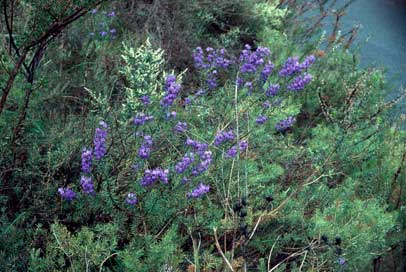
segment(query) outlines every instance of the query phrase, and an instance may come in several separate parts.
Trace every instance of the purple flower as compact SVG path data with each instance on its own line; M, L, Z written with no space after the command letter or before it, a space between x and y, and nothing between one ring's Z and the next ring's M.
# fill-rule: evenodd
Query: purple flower
M136 194L134 193L128 193L127 198L126 196L126 201L129 205L133 206L137 204L138 200Z
M92 151L84 148L82 152L81 160L82 162L82 166L81 168L83 173L90 174L92 169Z
M271 101L267 100L265 102L264 101L262 105L264 109L269 109L270 107L270 102Z
M236 157L238 151L236 146L232 146L231 148L226 151L225 157L228 158L232 158Z
M96 128L96 129L93 141L94 145L94 153L96 160L101 160L104 155L105 155L106 151L106 145L107 131L108 127L106 123L104 121L100 121L99 124L101 127Z
M98 9L94 8L96 9L93 9L89 12L92 14L96 14L98 11Z
M151 103L150 98L148 95L145 95L140 98L141 102L145 105L149 105Z
M186 122L178 122L174 128L174 131L177 133L182 133L186 132L188 126Z
M241 151L245 151L248 147L248 142L245 140L243 140L239 142L238 146L236 145L232 146L231 148L226 151L225 157L228 158L232 158L236 157L239 149L240 153Z
M308 74L305 74L301 76L297 76L287 87L288 90L293 91L298 91L303 90L306 85L311 82L312 78L312 75Z
M176 164L175 167L175 171L179 174L183 173L194 161L194 153L187 153L189 154L185 154L181 161Z
M197 176L203 173L208 170L212 162L212 152L210 151L204 151L199 154L201 162L195 166L192 170L192 174L193 176Z
M245 151L248 147L248 141L244 140L242 140L241 142L240 140L239 147L240 151Z
M298 60L298 57L289 57L285 62L280 71L279 72L279 76L281 77L285 77L293 75L299 73L301 70L301 66Z
M194 51L193 54L194 64L197 69L203 69L203 70L211 68L215 69L216 68L222 68L226 69L227 67L231 65L232 61L228 59L227 58L225 49L221 49L215 50L214 49L210 47L206 48L207 57L205 57L205 53L201 47L197 47Z
M266 82L269 76L272 72L274 68L274 64L270 61L266 64L265 64L260 76L261 81Z
M117 32L115 28L111 29L110 30L109 32L112 34L115 34Z
M264 58L269 56L271 51L267 48L263 47L259 47L254 51L251 50L251 46L247 45L245 45L245 49L241 51L240 57L239 59L241 63L240 72L244 74L245 73L255 73L260 66L264 64ZM267 68L268 72L270 67ZM267 71L264 72L267 73Z
M106 14L107 17L115 17L116 14L115 11L111 11L111 12Z
M257 117L256 122L258 124L263 124L267 121L267 117L262 115L261 115Z
M150 156L151 150L152 144L153 146L153 141L151 136L149 135L145 135L144 138L144 140L140 147L139 151L138 149L138 154L141 159L148 159Z
M193 148L195 152L197 152L199 155L200 156L207 150L208 146L206 143L202 143L188 138L185 143L186 146L189 146Z
M69 202L73 200L76 196L76 193L70 188L59 188L58 191L59 195L60 193L61 198Z
M273 96L276 96L278 93L280 89L280 85L278 84L271 84L266 91L265 95L269 97Z
M108 34L106 31L101 31L99 32L100 36L104 37L105 36Z
M295 123L296 119L295 117L291 116L289 116L289 117L280 121L275 125L275 129L280 132L284 132L285 131L289 128Z
M138 151L138 154L141 159L148 159L150 157L151 149L151 148L147 146L141 145L141 146Z
M214 70L208 74L207 79L207 85L209 90L212 90L216 88L218 84L217 83L217 70Z
M164 88L165 94L163 98L160 102L161 105L167 107L173 104L174 101L177 97L180 92L181 88L181 85L177 83L176 82L176 77L173 75L168 75L166 79Z
M200 183L200 184L189 193L188 192L188 197L191 198L199 198L206 194L210 191L210 186L202 183Z
M316 59L314 55L310 55L306 57L304 61L300 64L300 68L303 70L307 69L308 68L314 63Z
M339 265L343 266L344 265L346 264L346 259L342 257L339 257L338 260Z
M84 192L84 193L92 195L95 194L94 187L92 180L92 178L90 177L85 176L81 176L81 180L80 181L82 188Z
M134 116L134 124L138 126L143 125L147 122L152 121L154 120L154 116L151 115L147 115L143 113L138 114L135 118Z
M190 97L186 97L185 100L184 99L186 105L190 105L192 103L192 99Z
M164 170L160 168L158 168L151 170L149 169L145 170L144 175L140 182L141 185L144 186L149 186L160 180L162 183L166 184L169 182L168 178L169 170L167 169Z
M231 130L230 130L226 132L224 131L219 131L216 135L214 141L214 145L217 146L221 145L224 142L229 141L233 141L235 137L234 132Z
M205 60L204 53L201 47L197 47L194 51L193 54L194 64L197 69L206 69L210 66L209 65L205 63Z

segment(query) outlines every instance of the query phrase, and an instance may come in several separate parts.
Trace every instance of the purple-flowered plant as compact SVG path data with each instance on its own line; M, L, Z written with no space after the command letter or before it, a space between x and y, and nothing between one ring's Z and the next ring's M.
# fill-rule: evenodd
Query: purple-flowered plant
M267 89L265 94L267 95L265 96L271 97L276 96L278 93L280 89L280 85L278 84L271 84Z
M303 70L307 69L316 61L316 57L314 55L310 55L306 57L304 61L300 64L300 68Z
M146 95L142 96L140 99L141 101L145 106L150 104L151 103L150 98L150 96Z
M69 202L76 198L76 193L70 188L59 188L58 191L59 195L60 193L61 198Z
M305 86L311 82L312 78L313 77L309 74L305 74L303 75L297 76L287 87L288 90L293 91L298 91L303 90Z
M301 71L301 66L299 62L299 58L297 57L289 57L285 62L279 72L279 76L284 77L291 76L297 74Z
M92 178L87 176L81 176L81 180L80 181L82 189L85 194L89 194L91 195L95 194L94 187L92 180Z
M235 137L234 132L231 130L227 131L219 131L216 135L214 141L214 145L217 146L218 146L225 142L229 141L233 141Z
M261 115L257 117L256 122L258 124L263 124L267 121L267 117L262 115Z
M152 137L149 135L144 135L142 144L141 145L138 151L138 154L141 159L148 159L150 156L151 150L153 143Z
M284 132L285 131L289 128L295 123L296 119L295 117L291 116L287 117L287 118L280 121L275 125L275 129L280 132Z
M188 127L188 126L186 122L179 122L175 125L174 130L177 133L182 133L186 132L186 131Z
M168 75L165 81L164 89L165 93L164 97L163 98L160 102L161 105L167 107L171 106L179 94L181 89L181 85L176 82L176 76L172 75Z
M175 167L175 171L179 174L183 173L194 161L195 160L195 156L194 153L190 152L190 153L185 154L181 161L176 164Z
M81 167L82 172L86 174L90 174L92 170L92 150L84 148L82 151L82 155L81 158L82 162Z
M162 183L167 184L169 181L168 177L169 171L168 169L155 168L154 170L147 169L144 171L144 175L140 182L141 185L144 186L149 186L157 182L157 181L161 181Z
M144 125L147 122L153 121L154 120L154 116L150 115L146 115L145 113L141 113L139 114L135 117L134 118L134 124L138 126Z
M136 194L134 193L128 193L127 198L126 196L126 201L129 205L133 206L137 204L138 200Z
M209 192L210 190L210 186L202 183L199 184L199 185L190 192L188 193L188 197L191 198L199 198L203 196Z
M93 140L94 146L94 156L96 160L101 160L104 156L106 152L106 145L107 131L108 127L106 123L104 121L100 121L99 124L100 127L96 128L95 135Z
M199 154L200 160L200 161L192 170L192 174L193 176L197 176L203 173L208 170L212 162L212 152L210 151L205 151Z

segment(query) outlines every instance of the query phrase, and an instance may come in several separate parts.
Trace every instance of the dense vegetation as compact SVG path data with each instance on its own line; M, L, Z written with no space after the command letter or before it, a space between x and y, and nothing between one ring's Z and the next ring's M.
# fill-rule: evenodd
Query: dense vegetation
M383 72L373 68L361 69L351 47L355 31L342 36L339 21L348 5L332 11L331 1L193 0L155 1L82 1L8 0L1 3L0 83L2 90L0 104L0 188L1 216L0 271L403 271L406 267L406 212L405 133L399 123L389 123L386 118L397 101L385 101L383 91L387 83ZM335 17L333 33L322 32L322 23L330 16ZM309 10L318 14L305 17Z

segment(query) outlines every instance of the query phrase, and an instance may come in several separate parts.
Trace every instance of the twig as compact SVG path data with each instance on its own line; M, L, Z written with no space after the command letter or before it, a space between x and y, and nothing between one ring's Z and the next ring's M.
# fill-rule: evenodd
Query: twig
M226 257L222 250L218 240L217 233L217 229L215 228L213 228L214 233L215 243L217 249L224 261L232 272L234 272L234 270L232 266Z

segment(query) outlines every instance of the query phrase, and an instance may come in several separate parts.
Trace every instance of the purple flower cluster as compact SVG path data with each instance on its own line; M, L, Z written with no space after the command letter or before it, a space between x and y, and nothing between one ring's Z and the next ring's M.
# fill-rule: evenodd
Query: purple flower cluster
M174 101L177 97L180 92L181 88L181 85L176 82L176 76L172 75L168 75L165 81L165 85L164 88L165 94L163 98L160 103L162 106L166 106L167 107L173 104Z
M293 91L298 91L303 90L306 85L311 82L312 78L312 75L305 73L307 74L305 74L301 76L297 76L287 87L288 90Z
M166 169L157 168L152 170L149 169L145 170L144 175L140 182L141 185L144 186L149 186L157 182L157 181L161 181L162 183L166 184L169 182L168 177L169 171L170 170Z
M301 66L299 62L299 58L297 57L289 57L285 62L279 72L279 76L284 77L290 76L299 73L301 70Z
M90 177L85 176L81 176L81 181L80 181L82 189L83 189L84 193L92 195L95 194L94 187L92 180L92 178Z
M217 70L215 70L211 71L207 76L207 78L206 82L209 90L213 90L214 89L218 86L217 79Z
M134 118L134 124L138 126L143 125L147 122L152 121L154 120L154 116L150 115L146 115L145 113L141 113L135 117Z
M92 170L92 151L89 149L84 148L82 152L81 159L81 164L82 162L81 168L83 173L90 174Z
M188 127L187 123L185 122L178 122L174 128L174 131L177 133L182 133L186 132L186 131Z
M199 198L206 194L210 191L210 186L202 183L199 184L199 185L190 192L188 193L188 197L191 198Z
M265 63L264 58L270 56L270 51L268 48L264 47L259 47L254 51L251 50L251 46L247 44L246 43L245 48L241 53L239 59L241 64L240 71L242 73L254 73L258 70L256 69ZM268 71L271 66L270 63L268 63ZM270 70L272 71L272 67Z
M93 141L94 145L94 155L96 160L101 160L105 154L106 152L106 145L107 131L108 127L106 123L104 121L100 121L99 123L100 127L96 128L96 129Z
M272 72L275 66L270 60L267 64L265 64L263 69L260 75L260 78L262 82L266 82L269 76Z
M206 143L202 143L188 138L185 143L186 146L189 146L193 148L195 152L197 152L199 155L200 156L207 150L208 146Z
M107 29L105 29L106 24L107 26L106 22L102 21L103 22L99 22L99 26L102 27L102 30L98 32L101 38L106 37L109 33L111 39L115 39L115 35L117 31L115 28ZM112 12L103 12L104 15L106 15L106 17L111 18L115 17L116 15L115 11L110 11ZM95 16L98 12L98 9L95 8L90 11L91 14ZM95 36L95 32L91 32L89 36L93 37Z
M304 61L300 64L300 68L303 70L307 69L308 68L315 62L316 58L314 55L310 55L306 57Z
M271 84L266 91L265 95L269 97L273 96L276 96L278 93L280 89L280 85L278 84Z
M138 154L141 159L148 159L150 156L152 146L153 142L152 138L150 135L146 135L145 134L144 139L138 151Z
M233 141L235 137L234 132L231 130L227 131L219 131L216 135L214 141L214 145L217 146L218 146L227 141Z
M287 59L279 72L279 76L284 77L291 76L301 72L303 70L307 69L314 63L316 59L314 55L308 55L302 63L299 63L299 58L297 57L290 57Z
M256 123L259 124L263 124L267 121L267 117L262 115L258 116L256 119Z
M212 162L212 152L210 151L205 151L199 154L200 160L199 164L196 165L192 170L192 174L193 176L197 176L203 173L208 170Z
M62 199L63 199L70 202L71 201L76 197L76 193L70 188L59 188L58 191Z
M176 164L175 167L175 171L180 174L184 172L194 161L195 160L194 153L190 152L190 153L184 155L184 156L181 161Z
M137 204L138 200L136 194L134 193L128 193L127 198L126 196L126 201L129 205L133 206Z
M228 158L233 158L237 156L238 150L241 152L246 150L248 147L248 142L245 140L241 140L238 145L235 145L230 148L226 151L225 157Z
M280 132L284 132L285 131L289 128L295 123L296 119L295 117L291 116L289 116L289 117L280 121L275 125L275 129Z
M142 103L146 106L150 104L151 103L150 98L150 96L146 95L145 95L140 98L140 99Z
M206 48L207 57L205 54L202 48L198 47L194 50L193 55L194 63L196 68L199 69L222 68L227 68L231 65L232 61L228 59L227 58L225 49L221 49L215 50L214 49L210 47Z

